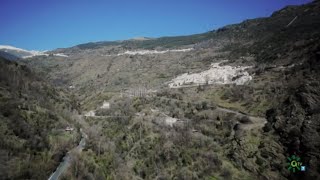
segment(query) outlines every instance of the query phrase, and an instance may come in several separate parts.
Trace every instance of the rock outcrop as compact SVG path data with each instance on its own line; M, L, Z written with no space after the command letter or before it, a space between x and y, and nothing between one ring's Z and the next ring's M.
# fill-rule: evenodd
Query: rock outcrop
M318 60L317 56L313 57L293 73L293 77L300 72L307 72L311 73L305 77L304 81L300 82L299 85L290 87L288 98L278 108L269 110L267 113L268 119L268 124L272 126L275 131L280 136L280 140L284 146L288 155L295 154L301 157L303 164L308 168L307 173L302 173L298 176L292 176L291 179L300 178L302 177L307 179L320 177L320 99L320 90L319 75L315 72L319 72L320 68L319 64L315 64ZM311 67L310 64L314 64Z

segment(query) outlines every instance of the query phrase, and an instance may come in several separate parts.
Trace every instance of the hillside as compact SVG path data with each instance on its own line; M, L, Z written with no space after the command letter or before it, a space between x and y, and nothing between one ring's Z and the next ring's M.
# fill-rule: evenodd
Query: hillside
M319 113L320 101L319 77L320 33L320 1L314 1L308 4L299 6L290 6L273 13L270 17L247 20L241 23L226 26L206 33L187 36L157 38L153 39L87 43L68 48L54 50L49 53L64 53L67 57L48 56L27 58L20 62L32 68L55 85L75 94L79 102L82 113L87 115L85 120L91 126L86 128L90 141L82 155L77 157L72 169L65 175L65 179L71 178L106 179L239 179L316 179L320 177L319 164L320 160L319 151L320 133ZM307 168L306 172L291 173L287 168L287 157L292 155L300 156L302 162ZM106 108L101 106L107 102L111 105Z
M69 95L60 89L54 88L25 66L0 58L0 155L0 175L1 179L46 179L59 163L63 155L66 151L77 143L79 136L77 132L69 133L63 131L68 125L73 126L76 124L72 116L72 112L75 107Z

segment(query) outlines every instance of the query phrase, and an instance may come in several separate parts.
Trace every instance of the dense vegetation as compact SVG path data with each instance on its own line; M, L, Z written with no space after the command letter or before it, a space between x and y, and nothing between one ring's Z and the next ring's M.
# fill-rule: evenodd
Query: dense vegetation
M56 167L64 153L76 143L79 137L77 133L65 133L64 128L68 125L74 125L74 119L71 118L73 106L69 96L61 90L58 90L46 83L25 66L19 64L15 62L10 62L0 57L0 163L0 175L1 179L46 179Z
M216 105L206 101L192 102L183 99L181 92L173 92L163 91L153 97L130 98L128 97L114 99L110 109L97 111L99 116L115 116L106 118L91 118L89 117L85 120L89 123L88 133L90 141L86 151L80 157L76 155L78 162L73 164L70 174L65 175L67 180L69 177L84 179L158 179L255 179L255 175L251 175L241 169L233 162L227 158L228 154L234 154L232 146L237 146L236 144L232 145L235 140L232 134L232 129L239 117L216 110ZM179 122L172 126L166 124L165 120L167 116L179 118ZM255 137L248 135L252 140L248 141L248 146L257 146L259 143L259 137ZM259 155L251 157L254 161ZM262 170L258 172L263 173Z
M2 151L5 155L1 162L1 169L13 164L13 172L4 173L3 178L34 178L45 177L57 162L53 159L66 150L70 136L57 133L51 129L60 129L72 121L69 113L73 107L79 107L83 113L94 109L99 117L88 117L82 125L89 137L86 149L80 154L72 152L72 164L64 179L281 179L318 178L320 173L319 166L320 133L319 112L320 96L319 79L320 31L319 20L320 4L318 0L309 4L301 6L290 6L274 13L271 17L248 20L239 24L231 25L207 33L189 36L169 37L141 41L131 40L126 41L89 43L70 48L55 50L71 56L67 58L57 57L38 57L22 61L36 70L53 83L74 92L76 96L72 97L61 91L50 87L37 78L24 66L3 61L1 65L1 114ZM230 60L223 64L253 66L249 71L253 78L249 83L242 85L209 85L177 89L169 89L166 82L183 73L206 71L210 63ZM187 48L194 47L194 51L183 53L171 53L151 55L133 55L113 56L109 55L127 50L148 49ZM286 167L287 157L293 154L299 155L308 169L308 173L290 174ZM43 164L41 174L35 174L34 168L26 165L24 160L29 154L33 162ZM149 90L146 96L139 97L131 97L129 92L142 88ZM266 117L267 123L263 128L253 122L252 117L261 118ZM110 102L112 108L106 109L99 108L104 100ZM65 145L54 145L58 137L64 138ZM166 122L166 118L176 118L177 122L171 124ZM292 24L288 25L295 17L298 17ZM80 102L71 101L76 97ZM26 132L26 127L32 130ZM68 88L71 84L75 88ZM18 131L13 128L17 126Z

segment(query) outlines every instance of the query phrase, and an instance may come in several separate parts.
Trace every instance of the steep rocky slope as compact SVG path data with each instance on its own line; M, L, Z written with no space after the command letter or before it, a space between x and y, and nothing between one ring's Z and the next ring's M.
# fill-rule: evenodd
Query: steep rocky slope
M316 53L310 54L310 58L303 64L293 69L288 76L296 79L295 81L291 80L292 81L288 87L288 95L284 102L277 107L268 110L267 114L269 122L265 130L269 132L271 126L279 136L288 154L296 154L301 157L308 168L308 173L299 176L301 177L308 178L316 178L320 176L319 168L320 162L320 124L319 120L320 108L320 86L319 81L320 77L319 74L320 66L319 62L320 58L320 49L319 47Z
M69 95L63 91L54 88L36 75L28 68L15 62L10 62L0 57L0 163L0 179L46 179L55 168L63 154L78 141L78 132L68 133L63 132L66 126L76 124L72 116L73 105Z

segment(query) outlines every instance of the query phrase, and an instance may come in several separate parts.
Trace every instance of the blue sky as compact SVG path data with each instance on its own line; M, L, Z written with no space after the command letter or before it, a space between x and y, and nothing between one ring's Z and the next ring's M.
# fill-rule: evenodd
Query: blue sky
M1 0L0 5L0 44L5 45L10 45L26 49L47 50L63 47L69 47L74 45L93 41L116 40L121 40L141 36L152 37L185 35L205 32L229 24L238 23L246 19L269 16L274 11L282 8L287 5L303 4L312 0L201 0Z

